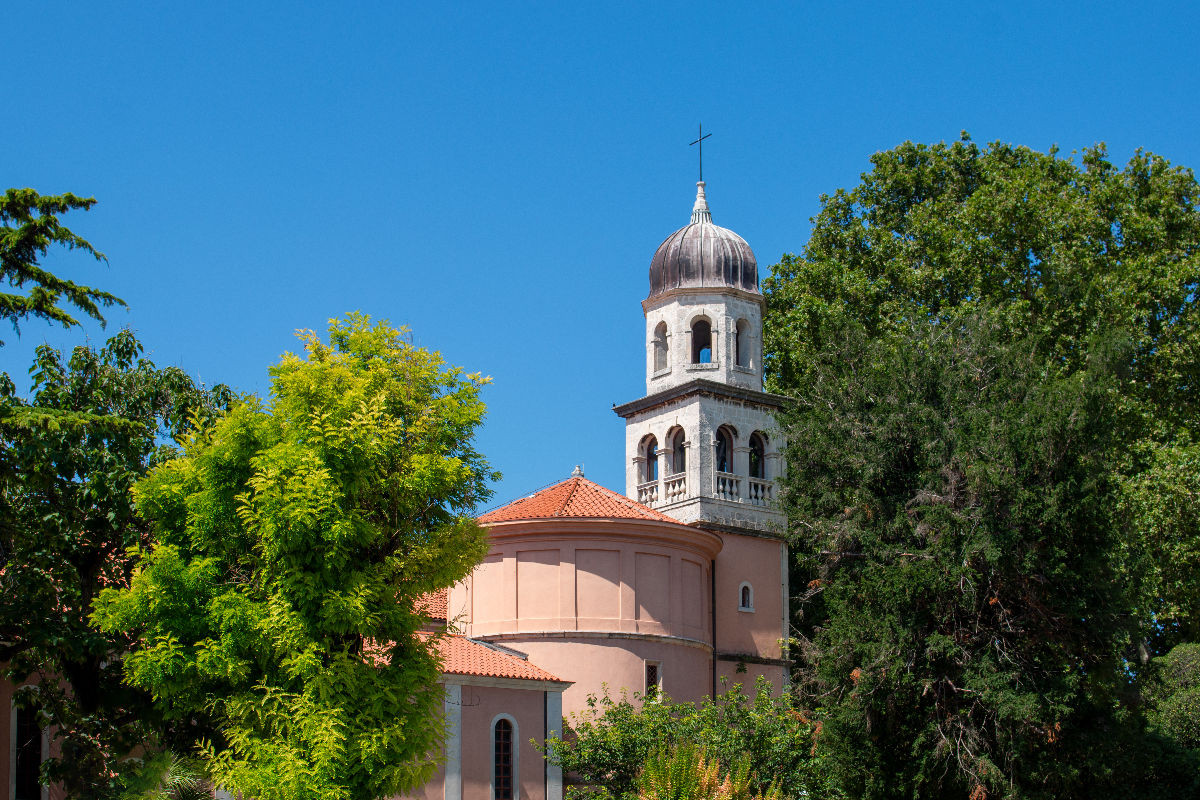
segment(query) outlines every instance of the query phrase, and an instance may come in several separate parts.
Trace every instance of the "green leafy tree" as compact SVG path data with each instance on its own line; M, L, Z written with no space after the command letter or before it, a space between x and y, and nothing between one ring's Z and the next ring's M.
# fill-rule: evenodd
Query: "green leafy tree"
M133 492L140 512L154 529L130 587L103 593L95 616L105 631L141 637L124 662L129 683L154 695L168 719L195 715L216 731L198 751L215 784L260 800L359 800L405 793L431 777L441 736L439 662L420 630L425 620L413 605L419 595L462 579L486 552L485 532L468 515L490 493L485 484L494 475L471 443L485 412L478 395L485 379L446 366L439 355L411 345L404 333L356 314L331 322L329 345L310 332L302 335L307 357L287 355L273 369L270 401L242 403L188 440L182 457L159 466Z
M1136 638L1145 641L1147 658L1197 634L1200 600L1186 574L1200 547L1195 517L1184 496L1158 497L1156 486L1170 494L1171 486L1137 478L1152 469L1196 484L1194 421L1200 413L1200 313L1195 300L1200 281L1200 188L1192 171L1140 150L1123 169L1111 164L1102 146L1084 150L1076 160L1000 143L981 148L964 135L963 141L929 146L909 142L871 157L872 168L857 186L825 196L810 239L800 256L786 255L764 282L767 304L764 331L768 383L773 390L799 396L825 375L822 356L852 328L893 348L908 338L913 322L957 320L963 313L983 313L1010 337L1034 342L1050 375L1069 375L1086 368L1094 343L1122 340L1129 350L1118 391L1114 446L1123 453L1112 466L1124 488L1118 501L1139 517L1123 550L1121 581L1138 589L1130 611L1143 623Z
M1189 643L1175 646L1167 655L1154 659L1146 691L1147 717L1152 727L1182 745L1194 751L1200 751L1200 644Z
M81 250L101 261L107 260L90 243L61 224L58 216L75 209L87 210L96 203L95 198L81 198L69 193L61 195L40 195L32 189L10 188L0 199L0 276L11 287L20 289L30 283L31 288L27 294L0 292L0 318L7 319L17 330L20 320L35 317L70 327L80 324L62 305L64 301L90 317L103 323L100 306L125 305L122 300L106 292L61 278L43 268L37 261L54 245Z
M852 797L1090 797L1123 790L1128 797L1192 796L1198 774L1177 747L1148 762L1121 760L1126 773L1111 769L1123 751L1149 752L1132 722L1113 712L1127 678L1122 653L1138 623L1128 611L1134 605L1117 557L1128 529L1116 510L1114 468L1130 349L1123 343L1092 342L1087 363L1064 375L1047 362L1041 340L1013 339L986 309L959 319L913 322L907 337L884 340L847 327L842 341L815 356L808 384L784 419L791 443L787 489L789 513L797 521L794 546L805 590L800 599L798 687L809 703L820 708L823 729L819 744L834 780Z
M17 703L40 710L41 718L53 727L61 754L45 763L45 776L62 784L71 798L113 797L135 761L135 750L162 742L148 693L123 685L120 658L134 643L129 634L97 631L88 621L93 601L105 587L127 586L133 570L128 549L146 543L150 527L136 516L129 490L135 481L177 452L171 442L230 401L226 387L205 390L178 368L160 369L142 355L142 347L130 331L122 331L98 350L78 346L68 359L48 346L39 347L31 370L32 388L27 400L17 396L8 376L0 376L0 675L18 684Z
M1200 539L1200 443L1188 443L1191 432L1184 430L1173 442L1143 441L1137 443L1142 469L1122 474L1120 512L1134 522L1132 535L1126 539L1122 561L1129 565L1144 593L1140 611L1153 620L1144 634L1154 652L1159 653L1178 642L1200 643ZM1138 661L1145 661L1152 653L1144 648Z
M675 762L667 751L681 742L703 747L714 762L735 767L747 759L756 775L755 792L768 792L773 783L784 797L831 796L824 793L812 755L817 728L797 711L789 695L777 695L767 681L760 679L749 697L738 684L716 697L697 703L674 703L664 696L643 704L640 697L612 699L608 694L588 698L588 711L571 717L564 737L548 740L544 753L582 785L570 787L572 795L598 794L610 798L633 798L639 793L639 776L657 751L667 761Z

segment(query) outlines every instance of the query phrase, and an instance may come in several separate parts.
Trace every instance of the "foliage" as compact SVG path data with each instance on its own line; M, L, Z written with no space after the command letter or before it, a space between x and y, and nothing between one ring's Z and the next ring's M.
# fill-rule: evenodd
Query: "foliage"
M1187 480L1196 481L1195 462L1187 455L1200 405L1200 310L1194 302L1200 278L1200 187L1191 171L1139 150L1122 170L1110 163L1102 145L1083 151L1077 161L998 142L982 149L964 135L963 141L929 146L909 142L871 157L872 167L857 186L825 197L802 257L786 255L763 284L767 302L764 336L769 384L773 390L798 396L822 376L824 354L836 347L848 329L861 329L867 338L898 346L918 321L938 323L981 312L1013 338L1035 342L1050 375L1069 375L1087 367L1094 344L1123 340L1129 349L1120 383L1115 447L1124 453L1113 467L1137 496L1127 502L1127 511L1141 515L1125 550L1122 581L1137 587L1133 609L1152 655L1195 635L1200 603L1193 581L1182 580L1172 557L1198 551L1196 517L1179 496L1159 504L1153 483L1133 478L1146 470L1185 471Z
M1116 377L1102 360L1074 376L1046 377L1036 343L1006 343L994 323L973 318L916 326L903 347L852 335L820 358L812 384L786 418L790 441L805 443L791 454L788 482L790 510L799 524L794 545L809 590L802 598L800 688L811 702L824 705L822 746L848 795L859 797L968 795L978 787L989 793L1016 794L1043 779L1027 771L1037 755L1077 735L1074 712L1082 706L1104 703L1128 636L1127 601L1113 575L1114 525L1108 514L1111 487L1106 480Z
M153 525L152 542L138 553L138 568L130 588L105 591L95 613L103 630L141 636L124 663L129 683L152 694L168 719L194 714L217 729L199 752L215 784L260 800L371 798L404 793L431 777L441 736L438 659L420 630L425 621L413 604L421 594L449 585L467 574L485 553L485 533L468 515L487 494L488 464L472 447L473 433L485 414L478 394L485 379L445 366L439 355L413 346L403 332L354 314L331 322L328 346L310 331L301 335L308 357L287 356L272 369L271 401L242 403L187 441L183 457L161 465L134 489L138 509Z
M791 446L785 500L793 529L793 586L803 587L796 605L800 649L799 690L825 723L820 752L843 788L857 796L934 796L944 793L1014 796L1095 794L1105 786L1187 794L1198 773L1176 742L1145 729L1135 709L1141 663L1200 633L1200 597L1193 578L1200 550L1195 497L1200 478L1193 421L1200 410L1200 333L1195 299L1200 276L1200 188L1191 171L1140 151L1120 170L1099 146L1070 159L999 143L981 149L964 135L962 142L929 146L909 143L876 155L858 186L826 196L803 256L785 256L764 283L767 302L764 336L770 388L797 398L795 412L783 420Z
M1152 661L1153 670L1145 694L1148 711L1147 715L1151 726L1193 751L1200 751L1200 644L1190 643L1177 646L1166 655Z
M776 387L791 390L804 385L814 359L847 323L861 325L871 338L901 334L912 320L937 320L984 308L1017 335L1033 335L1069 371L1086 363L1088 342L1103 331L1124 330L1134 350L1132 379L1124 390L1145 398L1176 421L1198 406L1195 394L1197 311L1192 301L1200 281L1197 261L1200 244L1200 188L1190 170L1172 166L1163 158L1139 151L1123 170L1115 169L1101 146L1083 151L1081 163L998 142L983 150L964 136L964 141L930 146L908 143L871 157L873 168L854 189L826 196L803 258L786 256L769 278L768 370Z
M168 751L162 751L151 754L137 774L127 781L127 788L121 800L211 800L213 792L200 766L192 760Z
M779 786L772 782L764 792L757 791L758 782L752 773L749 754L743 753L740 758L727 769L723 769L719 761L709 757L704 748L688 741L683 741L672 748L661 747L654 750L646 762L638 779L638 797L642 800L781 800Z
M656 750L685 742L695 743L722 764L737 765L746 753L762 781L755 788L763 792L774 781L785 797L797 797L818 787L811 755L816 728L797 712L789 696L773 696L770 684L760 677L751 698L737 684L717 697L698 703L674 703L664 696L643 704L640 697L613 699L606 693L600 697L589 696L589 711L570 717L568 730L562 739L547 740L547 757L596 791L615 798L630 798L637 793L639 773Z
M45 345L36 349L29 400L21 399L5 375L0 383L0 675L20 685L16 702L39 709L44 722L53 726L62 753L44 765L46 775L62 784L71 797L112 797L132 763L129 754L153 738L154 719L149 696L122 684L121 659L134 640L123 632L102 633L88 623L92 602L103 588L127 585L133 568L127 549L148 541L149 526L135 515L129 488L151 467L166 460L176 451L170 441L182 436L195 420L214 414L231 399L225 386L206 391L176 367L160 369L142 355L142 346L129 331L121 331L98 350L77 346L69 358Z
M39 195L35 190L10 188L0 199L0 277L11 287L19 288L33 284L28 294L0 293L0 318L9 320L17 330L19 321L32 316L71 327L80 324L59 303L64 300L87 315L104 323L98 306L124 305L123 301L111 294L58 277L39 265L38 258L45 256L52 244L81 250L102 261L106 258L88 242L61 224L58 217L71 210L92 208L95 198L81 198L69 193L61 195Z
M1140 442L1137 449L1144 451L1143 469L1123 477L1119 512L1135 523L1136 535L1126 539L1124 561L1137 568L1140 582L1145 588L1144 614L1151 617L1154 623L1146 633L1157 652L1176 642L1200 642L1200 529L1200 444Z

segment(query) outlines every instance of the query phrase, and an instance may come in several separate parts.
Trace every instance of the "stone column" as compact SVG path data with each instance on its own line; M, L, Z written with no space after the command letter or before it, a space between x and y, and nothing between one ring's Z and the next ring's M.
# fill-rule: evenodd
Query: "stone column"
M562 738L562 691L546 691L545 696L545 711L546 725L545 738L557 737ZM545 800L563 800L563 781L561 767L547 762L545 777Z
M764 465L765 477L770 480L778 482L779 479L783 477L782 472L783 459L779 453L775 452L767 452L764 457Z
M446 726L445 751L446 757L444 779L444 800L462 800L462 786L461 755L462 751L461 732L461 685L450 684L445 687L446 693L444 709Z

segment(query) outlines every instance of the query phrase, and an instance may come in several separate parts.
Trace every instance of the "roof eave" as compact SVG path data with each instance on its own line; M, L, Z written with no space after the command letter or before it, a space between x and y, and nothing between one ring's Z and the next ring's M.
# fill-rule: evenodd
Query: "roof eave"
M690 381L624 404L612 406L614 413L623 418L627 418L641 411L647 410L693 394L704 394L747 402L778 409L784 408L789 399L785 396L733 386L705 379L695 379Z

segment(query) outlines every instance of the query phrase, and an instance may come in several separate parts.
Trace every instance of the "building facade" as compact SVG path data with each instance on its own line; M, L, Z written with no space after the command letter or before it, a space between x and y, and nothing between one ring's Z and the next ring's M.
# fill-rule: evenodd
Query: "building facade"
M754 255L746 242L730 230L714 225L702 181L687 225L666 238L651 260L649 296L644 300L646 396L613 408L626 424L626 483L624 496L588 481L579 471L567 480L479 517L490 530L491 548L486 560L464 581L447 592L447 625L467 640L507 649L562 682L561 711L568 716L586 711L588 695L628 692L645 697L662 691L676 700L696 701L734 683L751 684L761 675L781 691L787 682L788 558L775 487L784 473L784 442L774 422L784 399L762 391L762 301ZM471 791L450 783L426 787L429 800L513 800L516 796L487 776L504 772L500 755L491 763L458 763L447 749L448 769L480 771ZM563 777L555 773L523 797L559 800ZM463 709L457 718L500 741L489 716ZM531 700L512 694L513 708Z

